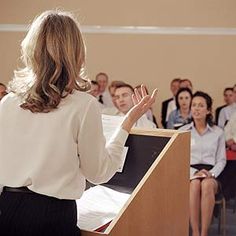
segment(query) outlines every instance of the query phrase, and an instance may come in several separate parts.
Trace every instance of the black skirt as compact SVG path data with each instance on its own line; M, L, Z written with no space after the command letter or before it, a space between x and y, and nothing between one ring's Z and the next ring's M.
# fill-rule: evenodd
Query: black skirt
M210 171L213 167L212 165L204 164L195 164L190 166L198 170L199 171L203 169L208 170L206 171ZM217 176L216 180L218 184L217 194L220 194L222 191L222 185Z
M55 236L53 235L62 236L80 236L80 231L77 225L77 209L75 200L61 200L53 197L49 197L44 195L38 194L31 191L20 192L16 192L8 191L4 189L0 197L0 235L7 236Z
M190 166L198 170L199 171L203 169L207 170L208 171L212 169L214 167L212 165L204 164L195 164Z

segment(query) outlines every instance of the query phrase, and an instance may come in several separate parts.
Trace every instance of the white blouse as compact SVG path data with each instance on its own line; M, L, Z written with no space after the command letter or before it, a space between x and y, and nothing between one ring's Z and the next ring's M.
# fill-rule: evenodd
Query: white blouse
M119 128L107 145L103 134L100 109L97 100L90 95L84 92L74 91L74 93L61 100L58 108L48 113L33 113L28 110L20 108L21 101L15 94L11 93L6 96L1 100L0 107L0 184L4 186L16 187L25 186L35 192L61 199L76 199L80 198L85 188L85 179L96 184L108 181L115 173L121 165L121 158L123 150L128 134L125 130Z
M206 164L214 166L209 172L213 173L217 178L223 170L226 164L226 159L225 140L224 133L222 129L217 126L210 127L208 124L205 131L203 134L199 134L195 128L193 122L190 124L188 124L180 128L180 130L189 130L191 133L191 156L190 163L191 165L200 164ZM190 170L190 179L197 170L191 167Z

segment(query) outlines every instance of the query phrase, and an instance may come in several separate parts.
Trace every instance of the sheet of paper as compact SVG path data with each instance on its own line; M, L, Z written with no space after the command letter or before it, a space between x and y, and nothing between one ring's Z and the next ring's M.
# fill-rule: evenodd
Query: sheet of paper
M82 199L76 200L78 213L78 219L77 226L84 230L93 231L114 219L114 218L122 208L128 199L130 195L126 193L122 193L100 185L87 189L81 198Z
M102 118L103 132L106 139L106 141L110 140L110 139L114 133L116 129L120 126L124 118L123 116L118 116L104 115L103 113Z
M105 136L107 142L110 138L111 138L117 128L118 127L120 126L124 118L123 116L118 116L104 115L103 113L102 118L102 120L104 136ZM122 154L122 164L117 172L122 172L126 157L128 151L128 147L125 147Z

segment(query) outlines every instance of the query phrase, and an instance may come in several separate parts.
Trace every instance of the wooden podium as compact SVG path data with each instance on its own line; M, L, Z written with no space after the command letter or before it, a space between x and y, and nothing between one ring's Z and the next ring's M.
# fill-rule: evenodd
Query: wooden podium
M154 148L152 153L156 152L154 147L159 147L161 142L162 148L144 175L134 188L130 197L119 213L103 233L95 232L82 231L82 236L94 236L98 235L119 236L136 236L140 235L145 236L188 236L189 230L189 180L190 158L190 133L172 130L165 130L161 129L151 130L143 130L133 129L130 135L131 139L135 141L135 145L132 144L133 154L128 153L127 158L135 153L136 147L144 147L140 150L145 150L145 145L152 145L147 149ZM144 156L142 158L145 160L154 157ZM142 138L151 138L145 143ZM164 145L160 140L165 140Z

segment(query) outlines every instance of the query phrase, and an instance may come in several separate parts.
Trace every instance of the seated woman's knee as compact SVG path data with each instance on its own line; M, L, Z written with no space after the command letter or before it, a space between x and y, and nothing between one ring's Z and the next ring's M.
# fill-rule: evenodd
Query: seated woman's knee
M204 195L204 193L207 194L215 194L216 190L217 184L216 180L212 178L207 178L203 180L202 179L201 186L201 190Z
M190 189L196 189L196 190L201 188L201 181L199 179L195 179L195 180L190 181Z

